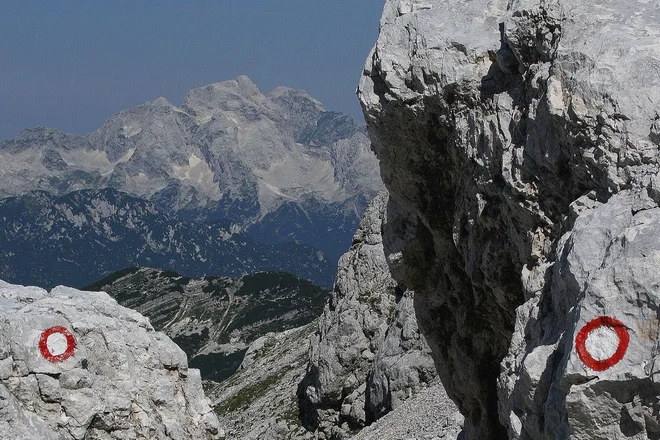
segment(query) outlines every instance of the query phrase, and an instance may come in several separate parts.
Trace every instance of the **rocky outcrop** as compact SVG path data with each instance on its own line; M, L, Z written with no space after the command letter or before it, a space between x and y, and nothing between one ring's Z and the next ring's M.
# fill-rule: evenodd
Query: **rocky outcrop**
M38 440L125 439L160 439L164 440L219 439L225 436L204 394L198 369L188 369L185 353L162 333L155 332L147 319L138 313L120 306L105 293L94 293L59 287L47 292L39 288L16 286L0 281L0 434L2 438Z
M389 0L385 6L378 40L367 61L358 91L384 181L390 193L383 244L391 271L398 283L414 291L417 321L430 346L441 381L466 418L467 439L532 438L658 438L659 424L655 373L658 333L658 256L656 212L660 200L658 166L660 103L660 14L655 2L639 2L579 0L478 0L468 2Z
M428 346L418 331L413 309L413 292L401 290L390 276L383 250L381 228L386 216L387 194L380 194L368 207L356 233L350 250L341 258L332 298L319 320L318 329L310 349L310 359L305 378L300 385L301 417L307 428L316 431L319 438L342 438L372 422L388 412L400 406L402 402L421 389L436 376Z
M660 391L657 379L660 295L660 210L654 201L646 197L646 191L623 190L603 204L597 203L578 217L571 230L562 236L558 244L555 265L548 270L548 280L542 293L530 299L517 310L516 330L499 379L500 418L507 424L510 438L546 438L607 439L620 438L653 439L660 436L658 396ZM593 322L599 325L589 332Z

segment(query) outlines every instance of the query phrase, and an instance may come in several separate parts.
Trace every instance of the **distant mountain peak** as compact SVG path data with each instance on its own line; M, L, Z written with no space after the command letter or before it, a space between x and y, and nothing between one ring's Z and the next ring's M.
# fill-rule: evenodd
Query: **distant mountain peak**
M172 107L172 104L165 98L161 96L151 102L151 105L157 107Z
M279 86L266 94L267 97L279 103L281 102L288 101L309 102L319 112L326 111L322 103L315 99L304 90L283 86Z
M241 119L244 115L248 120L257 109L261 113L267 114L273 118L277 118L278 111L266 97L262 94L258 88L247 76L243 75L231 80L215 83L190 90L185 97L181 108L191 114L205 122L216 112L230 112L232 117Z

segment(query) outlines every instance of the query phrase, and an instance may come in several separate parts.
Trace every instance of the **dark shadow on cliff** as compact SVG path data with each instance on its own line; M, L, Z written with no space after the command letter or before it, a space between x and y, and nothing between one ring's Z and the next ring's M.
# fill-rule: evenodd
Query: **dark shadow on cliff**
M511 51L503 44L501 51L493 60L489 72L482 79L478 97L458 84L446 87L436 95L425 95L421 106L408 106L382 99L383 107L376 129L392 145L400 145L401 156L380 157L391 196L388 208L388 221L383 227L385 255L400 255L396 261L389 261L393 278L415 292L415 310L420 330L430 345L438 373L449 395L466 417L466 439L492 439L507 438L506 428L499 423L497 384L501 362L507 352L513 331L516 307L525 301L519 274L522 266L528 262L517 247L515 233L519 242L535 226L536 218L525 212L510 213L516 207L520 196L511 191L503 177L493 170L489 184L480 184L471 177L491 173L461 150L454 123L467 111L474 111L477 118L481 108L493 107L494 95L508 94L515 108L524 108L526 99L524 81ZM504 146L493 136L494 144L486 146L486 137L482 134L477 140L476 150L493 149L492 170L501 169ZM516 121L515 126L499 127L513 134L512 142L524 145L526 121ZM483 198L485 207L478 217L469 217L472 207L477 205L476 194ZM409 193L397 193L396 186L403 185L394 171L406 174ZM383 93L381 83L374 80L374 94ZM476 132L490 128L475 119ZM518 223L508 224L510 218L519 218ZM406 127L398 134L396 127Z

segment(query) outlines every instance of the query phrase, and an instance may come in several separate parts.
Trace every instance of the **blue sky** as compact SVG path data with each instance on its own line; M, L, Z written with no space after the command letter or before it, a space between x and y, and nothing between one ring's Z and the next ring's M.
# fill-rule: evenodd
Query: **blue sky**
M14 137L20 129L42 125L82 134L97 128L111 115L123 109L163 96L178 105L189 89L246 74L265 92L282 85L305 89L329 108L361 117L354 91L366 57L376 39L383 0L216 0L182 1L68 0L64 1L0 0L0 140Z

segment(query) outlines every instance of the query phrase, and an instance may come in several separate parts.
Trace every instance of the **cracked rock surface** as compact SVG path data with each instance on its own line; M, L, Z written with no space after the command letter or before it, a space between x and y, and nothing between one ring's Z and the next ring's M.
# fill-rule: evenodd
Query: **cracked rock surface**
M658 155L660 137L660 5L657 1L533 0L476 0L465 2L442 0L387 0L381 21L379 38L367 60L358 91L383 179L390 193L383 243L388 265L397 283L415 291L416 320L432 351L437 371L448 393L465 416L465 436L469 439L660 438L656 378L659 292L656 210L660 201ZM622 324L587 335L585 349L597 361L607 360L621 343L620 331L630 336L622 358L603 370L593 370L575 348L579 332L589 321L608 315Z
M0 437L14 440L149 439L220 439L225 437L203 392L199 371L188 368L185 353L165 335L154 331L147 319L138 313L120 306L105 293L82 292L71 288L58 287L49 292L39 288L11 285L0 281ZM44 332L51 328L64 328L72 337L70 343L61 332L43 338ZM49 360L43 355L44 351L55 357Z

